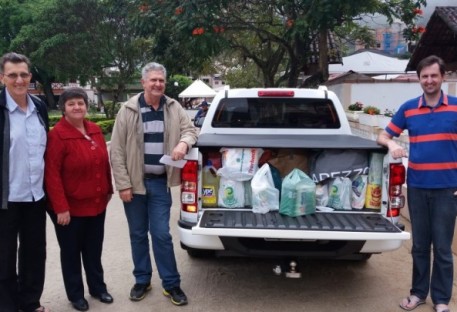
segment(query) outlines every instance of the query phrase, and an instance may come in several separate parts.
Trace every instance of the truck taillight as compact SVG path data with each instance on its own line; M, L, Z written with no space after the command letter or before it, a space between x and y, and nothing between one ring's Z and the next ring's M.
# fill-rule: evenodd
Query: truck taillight
M386 214L387 217L398 217L400 214L400 209L404 207L405 203L405 198L402 194L402 187L405 182L406 174L406 170L403 164L399 163L390 164L389 181L389 208Z
M396 185L401 185L405 183L406 170L403 164L399 163L393 163L395 164L390 164L390 170L389 183L392 187L392 185L398 186Z
M197 197L198 173L198 161L187 161L181 171L181 198L182 210L188 212L197 212Z

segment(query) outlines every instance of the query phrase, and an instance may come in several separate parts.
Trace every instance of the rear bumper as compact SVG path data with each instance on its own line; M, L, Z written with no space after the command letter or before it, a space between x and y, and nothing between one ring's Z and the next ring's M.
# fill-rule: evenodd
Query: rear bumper
M326 258L337 258L356 253L381 253L395 250L401 247L403 240L410 240L410 233L402 231L394 233L374 233L352 232L324 231L277 230L253 229L226 229L202 228L185 223L179 221L178 228L181 243L186 246L195 249L211 250L233 252L241 255L254 256L296 256Z

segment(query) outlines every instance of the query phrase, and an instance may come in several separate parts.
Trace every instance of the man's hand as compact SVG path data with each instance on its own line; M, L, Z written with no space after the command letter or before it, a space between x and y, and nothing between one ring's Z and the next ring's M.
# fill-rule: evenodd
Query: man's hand
M132 198L133 200L133 195L132 188L128 188L130 189L127 189L119 191L119 195L122 201L125 202L131 202Z
M179 142L173 150L171 156L173 160L182 160L186 154L187 152L187 144L183 142Z
M378 135L377 139L377 143L387 147L388 148L391 155L394 159L402 158L403 157L407 157L407 155L406 150L393 140L393 137L388 133L384 130L383 129L379 135Z
M389 148L390 153L394 159L402 158L403 157L407 157L407 155L406 150L394 141L392 140L390 140L387 144L388 150Z

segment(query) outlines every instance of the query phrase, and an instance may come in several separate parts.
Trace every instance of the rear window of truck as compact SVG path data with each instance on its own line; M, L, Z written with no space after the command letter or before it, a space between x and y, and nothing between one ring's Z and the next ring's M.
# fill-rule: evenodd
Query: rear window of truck
M335 108L332 101L328 99L300 98L225 98L220 101L216 110L215 115L212 121L212 127L217 128L243 128L247 127L260 128L274 128L278 129L295 128L305 129L320 128L335 129L340 128L340 122Z

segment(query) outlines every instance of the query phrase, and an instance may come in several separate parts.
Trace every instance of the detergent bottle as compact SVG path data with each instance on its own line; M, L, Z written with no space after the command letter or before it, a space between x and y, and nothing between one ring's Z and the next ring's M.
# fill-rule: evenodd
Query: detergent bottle
M209 159L207 163L203 168L202 173L202 180L203 184L202 191L202 203L203 207L217 207L218 200L217 199L219 184L219 177L217 174L217 170Z

